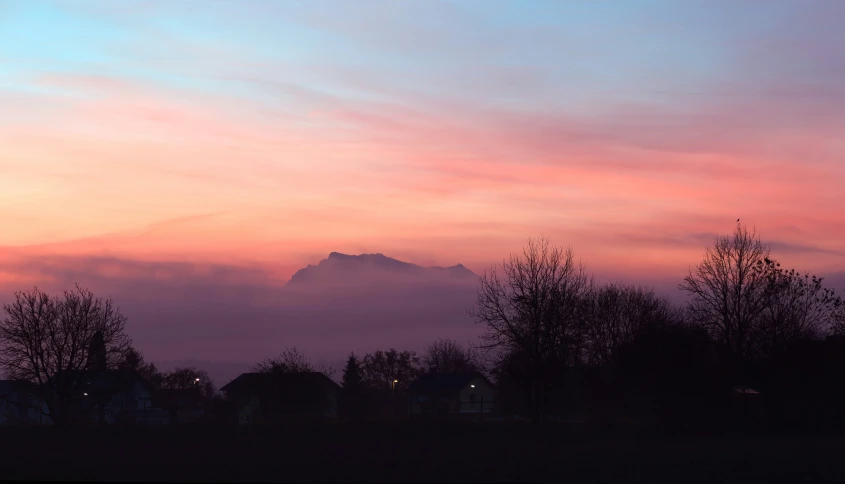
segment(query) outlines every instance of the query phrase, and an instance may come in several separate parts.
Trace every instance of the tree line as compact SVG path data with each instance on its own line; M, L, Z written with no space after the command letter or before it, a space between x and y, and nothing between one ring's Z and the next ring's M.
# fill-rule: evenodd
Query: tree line
M349 354L340 376L340 384L344 391L340 412L346 416L363 416L385 410L385 406L396 406L398 396L404 396L412 382L425 373L438 372L446 373L457 372L485 371L482 356L472 345L463 345L453 340L439 338L427 346L421 355L414 351L391 348L387 350L376 350L360 356L353 353ZM331 378L335 376L335 370L329 367L314 365L307 356L294 346L281 352L278 356L266 359L253 366L252 370L259 373L280 374L311 372L320 372Z
M78 284L56 296L37 289L16 292L14 301L3 306L4 317L0 323L0 367L7 378L35 383L40 390L47 408L45 414L58 424L66 423L73 419L82 395L79 390L92 372L108 369L129 369L137 371L157 390L195 390L205 397L212 397L216 390L206 371L194 368L176 368L170 371L160 371L155 364L145 362L142 353L134 348L125 330L127 319L110 298L100 298Z
M718 237L679 285L689 302L679 306L647 287L615 283L597 284L570 248L552 246L546 238L529 239L523 251L482 273L471 317L485 329L478 344L464 345L440 338L421 354L391 348L348 357L340 379L347 395L402 393L417 376L429 372L481 371L497 383L502 409L540 419L567 411L588 393L594 408L599 400L651 407L664 414L687 404L716 405L712 399L744 388L762 388L772 394L786 395L797 383L784 383L797 367L824 374L833 363L813 359L811 347L827 338L845 334L845 304L834 291L824 286L822 278L782 267L756 233L738 223L732 234ZM110 299L102 299L78 286L55 297L36 289L15 293L14 301L3 306L4 317L0 323L0 366L9 378L31 381L44 390L49 413L57 422L72 408L76 375L98 362L100 367L132 369L142 374L156 389L194 389L211 399L217 392L204 371L186 367L163 373L134 348L125 331L126 319ZM314 365L295 346L254 365L254 372L287 373L319 371L333 377L334 369ZM841 350L833 356L845 358Z
M482 348L498 355L492 370L504 396L511 394L513 407L541 419L568 403L572 380L582 379L594 403L646 397L670 407L718 404L708 399L760 388L788 395L787 387L797 389L796 376L787 384L787 368L797 368L808 361L806 348L829 337L845 334L845 306L841 298L823 284L823 278L782 267L756 233L738 223L732 234L718 237L678 286L688 297L688 304L675 305L649 288L618 284L597 285L569 248L552 247L546 239L530 239L525 249L482 275L473 316L485 328ZM829 359L805 370L821 374L837 364L840 369L845 352L840 346ZM668 402L685 395L686 402ZM667 413L658 404L655 413ZM839 387L832 378L825 383ZM840 394L836 405L845 404Z
M32 382L39 388L47 408L45 413L58 425L71 423L81 410L79 404L84 395L80 389L93 372L104 370L134 370L149 383L154 391L170 390L193 391L206 401L222 399L206 371L192 367L178 367L169 371L161 371L154 363L146 361L142 352L135 348L125 330L127 319L110 298L101 298L77 284L74 288L53 296L37 288L16 292L14 301L3 306L4 317L0 323L0 365L7 378ZM481 369L474 351L450 340L437 340L428 347L422 356L413 351L377 350L360 358L351 353L343 373L343 387L357 396L380 391L404 391L412 380L427 371L467 371ZM284 373L321 372L332 378L334 369L312 364L308 357L294 346L255 364L251 371L262 373Z

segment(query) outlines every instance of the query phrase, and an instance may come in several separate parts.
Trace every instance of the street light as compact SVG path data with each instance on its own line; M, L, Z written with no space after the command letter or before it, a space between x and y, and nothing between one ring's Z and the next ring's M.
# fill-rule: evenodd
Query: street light
M395 386L397 382L398 384L398 379L394 379L392 382L392 399L393 415L395 418L396 414L396 410L395 391Z

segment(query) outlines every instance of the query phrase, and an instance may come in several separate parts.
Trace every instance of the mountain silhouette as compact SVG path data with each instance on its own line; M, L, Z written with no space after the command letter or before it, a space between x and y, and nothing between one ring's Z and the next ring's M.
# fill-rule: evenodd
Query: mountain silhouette
M378 348L395 347L421 352L427 344L439 337L465 342L477 339L483 327L474 323L468 312L475 304L479 277L461 264L448 267L425 267L377 254L348 255L332 251L326 259L297 271L274 298L281 310L275 317L276 321L265 326L265 332L290 331L302 348L318 347L328 355L352 351L359 353Z
M380 253L372 254L350 255L332 251L327 258L314 265L310 265L297 271L288 282L287 286L306 285L352 285L359 286L378 283L457 283L477 281L478 276L461 264L447 267L425 267L391 258Z

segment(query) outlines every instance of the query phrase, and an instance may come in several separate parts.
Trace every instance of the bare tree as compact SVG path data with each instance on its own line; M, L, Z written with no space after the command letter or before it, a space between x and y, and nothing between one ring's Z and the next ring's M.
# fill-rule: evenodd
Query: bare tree
M799 340L817 337L834 326L836 314L843 303L840 297L831 289L824 287L822 283L824 279L807 273L801 274L794 269L788 270L781 268L779 263L767 258L764 262L764 272L768 282L765 293L765 304L756 338L758 345L757 349L761 356L771 356L776 352L785 350L787 346Z
M465 347L452 340L442 339L438 339L427 347L421 361L428 372L433 372L446 373L459 372L480 371L482 368L476 350L470 346Z
M279 372L282 373L299 373L316 371L314 367L306 356L295 347L283 350L281 354L277 357L268 358L254 365L253 371L261 373Z
M91 368L95 360L101 360L110 368L117 366L131 342L125 332L126 319L110 299L96 298L91 292L76 285L75 290L65 291L62 296L51 296L37 288L15 293L15 301L3 306L4 318L0 324L0 365L9 377L36 383L42 391L49 415L55 424L65 424L73 418L74 403L80 396L78 391L84 379L84 370Z
M330 378L334 374L334 370L330 367L318 367L311 363L310 359L303 353L295 347L291 347L282 351L279 356L265 359L253 366L253 371L261 373L294 373L317 372L323 373Z
M585 298L592 288L592 280L587 274L583 265L575 263L572 250L549 246L547 238L530 239L521 254L514 254L502 264L502 278L494 267L482 275L475 308L471 313L477 323L486 325L486 331L482 336L482 348L499 350L505 353L518 353L530 369L532 400L536 417L544 418L540 402L551 378L551 368L565 364L577 364L581 361L585 334Z
M664 325L678 320L679 316L668 299L657 296L653 290L640 287L617 284L609 284L595 290L590 299L591 310L588 317L587 332L587 357L592 364L607 365L614 363L620 346L631 344L640 332L648 325Z
M759 239L754 231L750 232L738 223L733 235L717 237L713 247L706 249L703 261L691 271L679 288L690 295L689 310L694 322L705 327L733 360L738 363L746 361L752 354L757 323L766 306L766 289L768 282L764 265L770 251Z
M203 397L209 399L213 398L216 392L214 384L206 371L191 367L189 368L176 368L171 371L165 373L162 378L161 388L167 390L198 390Z
M420 374L420 360L416 353L411 351L400 351L392 348L387 351L378 350L364 355L362 367L365 385L370 388L379 390L404 389Z

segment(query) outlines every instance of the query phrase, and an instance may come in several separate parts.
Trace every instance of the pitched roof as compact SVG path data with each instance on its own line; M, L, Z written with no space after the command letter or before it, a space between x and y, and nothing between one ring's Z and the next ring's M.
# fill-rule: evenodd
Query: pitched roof
M275 414L289 414L320 413L329 409L336 405L335 397L339 396L341 388L324 374L317 372L308 373L244 373L220 389L230 397L237 397L258 398L262 412L268 415Z
M316 387L320 386L337 391L341 388L323 373L319 372L277 373L260 373L252 372L242 374L221 388L221 391L228 393L260 393L283 390L289 391L306 387Z
M446 392L459 391L467 386L475 379L482 379L493 388L492 383L479 372L456 372L454 373L428 373L421 376L410 385L409 390L412 393L420 394L436 392Z

